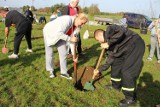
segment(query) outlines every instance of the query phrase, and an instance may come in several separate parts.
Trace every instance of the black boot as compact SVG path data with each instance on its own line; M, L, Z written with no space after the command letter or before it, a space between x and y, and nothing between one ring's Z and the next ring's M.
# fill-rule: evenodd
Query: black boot
M113 89L120 92L120 89L118 88L116 88L111 85L106 85L105 88L108 89Z
M120 106L122 107L135 106L136 104L136 100L126 99L124 99L120 101Z

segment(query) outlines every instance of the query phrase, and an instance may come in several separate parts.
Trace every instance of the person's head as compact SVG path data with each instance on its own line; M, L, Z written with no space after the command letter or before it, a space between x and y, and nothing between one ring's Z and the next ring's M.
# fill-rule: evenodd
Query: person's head
M8 12L8 10L2 9L0 9L0 16L4 17L5 18Z
M123 18L127 18L128 16L129 15L123 14Z
M76 7L78 6L79 0L71 0L70 5L75 8Z
M61 11L60 10L58 7L56 10L57 13Z
M105 31L101 29L97 29L96 31L95 29L94 36L95 40L99 42L100 43L104 43L104 36L103 36Z
M79 13L78 15L77 13L75 20L74 21L74 25L77 27L79 27L85 24L88 20L87 15L83 13Z

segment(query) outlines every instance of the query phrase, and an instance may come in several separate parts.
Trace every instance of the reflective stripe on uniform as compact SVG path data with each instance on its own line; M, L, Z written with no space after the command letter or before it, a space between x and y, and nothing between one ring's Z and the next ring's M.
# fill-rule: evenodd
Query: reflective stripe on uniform
M111 80L119 82L120 80L121 82L121 78L111 78Z
M128 88L122 87L122 90L129 91L134 91L134 88Z

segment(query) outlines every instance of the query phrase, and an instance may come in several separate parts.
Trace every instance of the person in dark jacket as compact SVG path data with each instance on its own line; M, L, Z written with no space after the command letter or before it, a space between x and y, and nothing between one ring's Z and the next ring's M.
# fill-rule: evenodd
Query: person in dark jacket
M31 8L28 7L24 14L27 19L31 21L32 24L34 20L32 10L31 12Z
M39 21L40 24L45 23L46 25L46 20L45 16L40 16Z
M136 81L141 71L142 65L142 61L145 49L145 45L144 42L140 36L136 33L128 29L123 26L114 25L110 25L105 31L101 29L96 30L94 33L95 39L101 43L101 47L104 48L106 48L106 52L108 55L108 57L106 63L101 65L98 69L99 70L94 70L94 75L98 75L101 72L107 70L110 66L111 68L111 77L112 85L106 85L106 88L109 89L115 89L119 91L122 89L124 96L125 94L125 99L121 100L120 102L120 106L126 106L135 105L136 103Z
M63 12L61 13L64 15L68 15L73 16L78 14L79 13L79 9L78 6L79 0L71 0L71 2L66 6L65 7ZM82 51L81 42L80 33L78 33L77 38L78 38L77 43L77 47L78 55L81 56L82 56ZM75 29L75 27L71 28L67 33L67 35L69 35L70 36L73 32ZM69 53L68 57L72 56L70 54Z
M0 16L4 17L5 19L5 36L8 37L10 29L11 26L15 26L16 27L16 31L14 41L14 52L13 54L8 56L10 58L18 58L18 56L20 44L22 40L22 39L24 36L24 34L28 45L28 47L26 51L27 52L32 52L31 36L32 25L30 21L26 18L25 17L24 15L15 10L8 11L6 10L0 9Z

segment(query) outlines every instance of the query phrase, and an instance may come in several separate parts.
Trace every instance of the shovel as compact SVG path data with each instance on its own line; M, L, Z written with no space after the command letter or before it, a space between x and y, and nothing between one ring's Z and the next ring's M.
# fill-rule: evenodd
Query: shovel
M5 38L4 47L2 49L2 53L4 54L8 53L8 48L6 46L8 37Z
M74 81L76 87L77 84L77 62L74 61ZM74 58L75 60L77 56L76 53L76 44L78 43L74 42ZM75 37L77 36L75 35L74 35Z
M85 83L87 84L85 84L83 89L87 91L93 91L95 89L93 85L94 80L95 76L94 74L93 74L92 78L93 79L88 82ZM96 66L96 69L94 70L97 70L99 66L104 53L105 49L102 49L98 62Z

